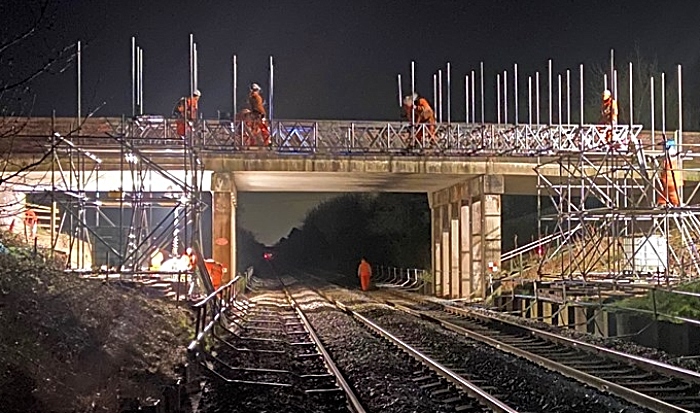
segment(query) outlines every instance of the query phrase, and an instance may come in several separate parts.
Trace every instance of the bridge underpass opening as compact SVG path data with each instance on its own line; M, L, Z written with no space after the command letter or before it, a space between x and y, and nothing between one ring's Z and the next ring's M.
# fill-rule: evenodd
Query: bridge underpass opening
M414 263L430 271L430 292L441 297L479 299L488 294L492 272L499 267L503 244L510 246L516 242L514 235L517 231L522 244L533 237L532 230L537 228L534 197L510 196L503 198L506 180L501 176L479 176L449 175L293 172L259 172L245 171L212 174L213 208L213 247L215 261L227 262L232 253L247 263L260 263L263 252L273 251L275 262L311 268L315 265L353 274L361 257L365 256L375 265L391 264L402 268ZM258 246L242 254L220 244L237 229L239 234L249 231L244 242L250 242L251 235L257 237ZM301 215L277 229L276 236L268 235L274 220L299 204L305 204L313 211L310 218ZM504 231L502 224L503 201L508 207L509 214L518 215L517 224ZM529 204L529 226L523 216L527 209L514 213L523 204ZM239 235L236 248L245 248ZM421 221L425 224L423 237L419 234ZM413 238L408 241L405 232L412 231ZM345 231L346 239L334 234ZM398 216L409 211L416 216ZM313 226L309 227L302 225L304 219ZM317 206L320 199L326 201L325 205ZM233 205L233 211L227 212L227 205ZM423 259L418 259L422 247Z

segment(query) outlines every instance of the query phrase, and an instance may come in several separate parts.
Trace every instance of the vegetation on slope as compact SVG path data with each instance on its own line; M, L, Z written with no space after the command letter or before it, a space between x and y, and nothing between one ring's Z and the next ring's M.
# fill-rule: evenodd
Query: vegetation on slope
M184 361L186 340L190 337L188 315L167 302L148 300L137 291L123 286L82 279L62 271L48 258L40 254L35 256L31 250L7 234L0 233L0 240L6 248L0 248L0 409L3 413L24 412L116 412L125 399L158 399L174 381L177 369Z
M665 315L700 320L700 298L692 296L659 290L652 292L651 291L645 295L640 297L633 297L619 301L614 305L624 308L632 308L650 311ZM672 287L675 290L696 293L700 294L700 282L693 282L685 284Z

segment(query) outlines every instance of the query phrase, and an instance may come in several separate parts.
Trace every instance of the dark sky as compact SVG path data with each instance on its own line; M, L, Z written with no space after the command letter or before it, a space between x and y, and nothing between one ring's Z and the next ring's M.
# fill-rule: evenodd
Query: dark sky
M275 56L275 114L277 118L328 119L397 119L398 113L396 90L396 73L404 75L404 92L410 91L410 61L417 62L417 91L432 96L432 75L449 61L453 68L453 104L455 120L463 113L463 76L484 61L486 69L486 92L494 95L493 76L517 62L522 76L546 69L547 59L553 58L555 72L577 67L580 62L605 64L611 47L623 63L636 47L648 59L658 59L661 67L672 72L674 63L684 63L686 76L693 77L700 53L700 1L599 0L476 1L394 0L244 1L82 0L52 0L40 29L29 39L0 52L0 84L10 83L33 71L62 48L83 40L83 113L100 106L98 115L111 116L131 113L131 35L144 50L144 98L147 113L169 115L175 101L189 91L188 74L189 33L194 33L199 52L199 86L203 93L200 108L205 117L215 117L218 111L231 110L231 56L239 55L239 103L245 98L245 87L251 82L260 82L267 96L268 57ZM318 200L318 196L288 193L286 202L269 194L249 195L242 220L268 244L289 231ZM32 82L30 92L0 97L32 104L31 114L45 116L54 108L59 116L74 116L76 105L75 66L58 65ZM5 0L0 2L0 39L6 41L30 26L39 0ZM494 108L487 108L487 119L494 117Z
M238 193L238 224L252 231L258 241L266 245L274 245L279 239L288 235L292 227L296 226L300 227L305 216L314 206L321 202L335 197L340 194L322 193Z
M260 82L267 94L267 57L275 56L275 113L278 118L396 119L396 73L409 80L411 59L417 62L418 90L432 96L432 74L449 60L453 66L454 114L463 114L463 76L483 59L486 65L488 93L494 75L518 61L522 75L546 68L547 59L552 58L557 72L584 62L604 63L612 46L622 61L637 45L642 53L672 69L673 63L696 64L700 50L700 2L694 0L665 2L640 0L618 1L566 0L510 1L360 0L350 1L161 1L56 0L51 3L49 21L53 28L36 34L42 42L18 46L15 67L29 67L52 46L60 47L83 39L84 107L93 108L105 103L99 114L116 115L131 112L131 35L144 48L144 97L147 112L169 114L176 99L188 91L188 35L193 32L199 48L199 73L202 111L207 118L231 109L231 55L238 54L241 91L251 81ZM55 108L60 116L75 114L75 75L73 67L62 73L40 77L32 86L37 98L33 113L43 116ZM27 22L34 0L1 2L0 9L4 38Z

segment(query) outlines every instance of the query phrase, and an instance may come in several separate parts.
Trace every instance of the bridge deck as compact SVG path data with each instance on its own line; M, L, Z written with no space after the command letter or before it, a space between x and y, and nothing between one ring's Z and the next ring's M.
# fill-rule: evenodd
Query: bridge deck
M229 121L199 121L186 140L178 135L176 121L159 117L145 117L136 119L88 118L78 129L76 120L68 118L43 118L15 119L0 127L13 129L17 136L4 151L11 151L18 164L35 161L50 147L52 134L59 151L79 153L87 157L85 169L98 161L103 184L114 179L108 172L128 169L123 157L131 153L147 158L161 169L181 170L186 162L185 141L196 150L205 170L213 172L235 172L237 188L244 191L428 191L446 187L466 178L484 174L496 174L506 176L506 193L535 193L537 165L541 174L554 177L561 176L562 172L556 162L557 158L583 154L592 159L611 156L607 133L623 152L613 151L616 157L633 156L624 149L635 147L631 143L638 140L648 154L659 156L663 154L657 141L662 136L658 132L653 143L651 133L643 133L640 126L618 126L614 130L598 125L479 125L456 123L436 125L434 131L424 124L414 127L406 123L390 122L283 120L272 122L270 129L273 145L271 149L260 147L264 140L245 123L235 124ZM684 166L686 180L700 181L699 166L691 156ZM700 143L700 133L683 133L683 148L689 150ZM50 166L45 162L40 169L47 170Z

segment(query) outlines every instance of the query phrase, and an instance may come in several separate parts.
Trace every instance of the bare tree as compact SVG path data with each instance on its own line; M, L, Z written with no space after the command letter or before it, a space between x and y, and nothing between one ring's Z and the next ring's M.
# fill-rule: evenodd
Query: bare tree
M56 144L60 144L61 140L51 139L49 130L39 133L32 129L30 122L36 98L33 89L34 82L40 77L49 73L64 72L75 58L75 45L58 45L59 39L54 32L54 11L52 2L48 0L31 0L22 3L21 7L10 2L0 3L0 219L24 213L24 198L13 191L13 185L24 183L26 175L48 161L52 155Z

